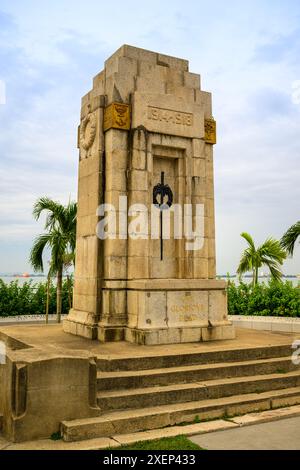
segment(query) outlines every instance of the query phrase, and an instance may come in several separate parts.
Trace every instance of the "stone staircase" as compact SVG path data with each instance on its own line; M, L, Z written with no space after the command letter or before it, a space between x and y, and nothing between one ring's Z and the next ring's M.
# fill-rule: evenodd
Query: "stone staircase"
M170 426L182 423L226 417L244 413L271 409L300 403L300 367L292 364L291 357L291 344L286 345L210 351L199 353L172 354L168 355L127 358L99 359L97 380L98 388L98 405L102 413L97 417L65 421L61 423L61 430L64 441L73 441L124 434Z

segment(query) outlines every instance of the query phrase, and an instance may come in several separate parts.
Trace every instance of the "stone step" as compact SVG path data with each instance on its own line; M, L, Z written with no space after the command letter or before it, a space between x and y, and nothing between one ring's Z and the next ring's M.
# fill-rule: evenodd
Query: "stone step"
M169 385L181 383L190 383L219 378L225 378L267 374L288 372L294 370L300 370L298 366L294 365L289 357L279 357L281 358L261 359L257 360L236 362L187 366L176 367L139 371L130 371L98 372L97 379L98 387L98 391L127 389Z
M181 403L206 399L211 399L247 393L259 393L271 390L281 389L300 386L300 369L283 374L269 374L265 376L257 375L258 376L237 377L226 379L217 379L194 383L169 385L135 389L128 389L98 392L98 405L102 411L141 408L174 403Z
M267 410L284 406L288 406L300 404L300 387L293 387L282 390L275 390L259 393L251 393L221 398L156 406L149 408L127 410L107 412L98 417L65 421L61 423L61 432L64 440L68 442L94 438L113 436L117 434L126 434L140 431L163 428L186 422L201 421L223 417L229 417L251 412ZM184 434L184 427L182 427L182 434Z
M272 346L262 346L247 348L248 347L222 350L218 349L212 349L208 351L201 352L201 347L195 345L195 352L178 354L168 353L145 356L141 355L134 357L110 357L97 359L97 367L99 371L108 372L116 371L145 370L157 369L186 366L240 361L246 361L291 356L291 342L286 342L288 344Z

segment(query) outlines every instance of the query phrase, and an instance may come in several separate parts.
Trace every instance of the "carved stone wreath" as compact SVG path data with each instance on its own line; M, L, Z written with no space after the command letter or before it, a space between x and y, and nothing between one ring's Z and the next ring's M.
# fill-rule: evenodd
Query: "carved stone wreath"
M96 120L94 114L89 113L83 120L80 126L80 143L83 149L87 151L88 150L89 150L93 143L95 139L96 133ZM87 127L89 123L90 124L90 128L88 133L87 131Z

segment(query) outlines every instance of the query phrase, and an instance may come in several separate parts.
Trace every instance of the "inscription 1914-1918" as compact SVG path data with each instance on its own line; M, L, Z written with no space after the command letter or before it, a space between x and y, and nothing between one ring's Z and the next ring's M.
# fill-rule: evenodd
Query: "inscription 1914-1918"
M148 109L148 119L156 121L160 121L179 125L188 126L193 126L193 114L191 113L180 112L167 109L160 108L149 106Z

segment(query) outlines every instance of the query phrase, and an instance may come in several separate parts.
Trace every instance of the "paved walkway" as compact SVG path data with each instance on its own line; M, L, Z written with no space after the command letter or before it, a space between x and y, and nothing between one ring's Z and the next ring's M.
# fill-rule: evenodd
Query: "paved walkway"
M248 426L211 433L203 435L194 436L190 438L193 442L208 450L300 450L300 417L295 417L271 422Z

